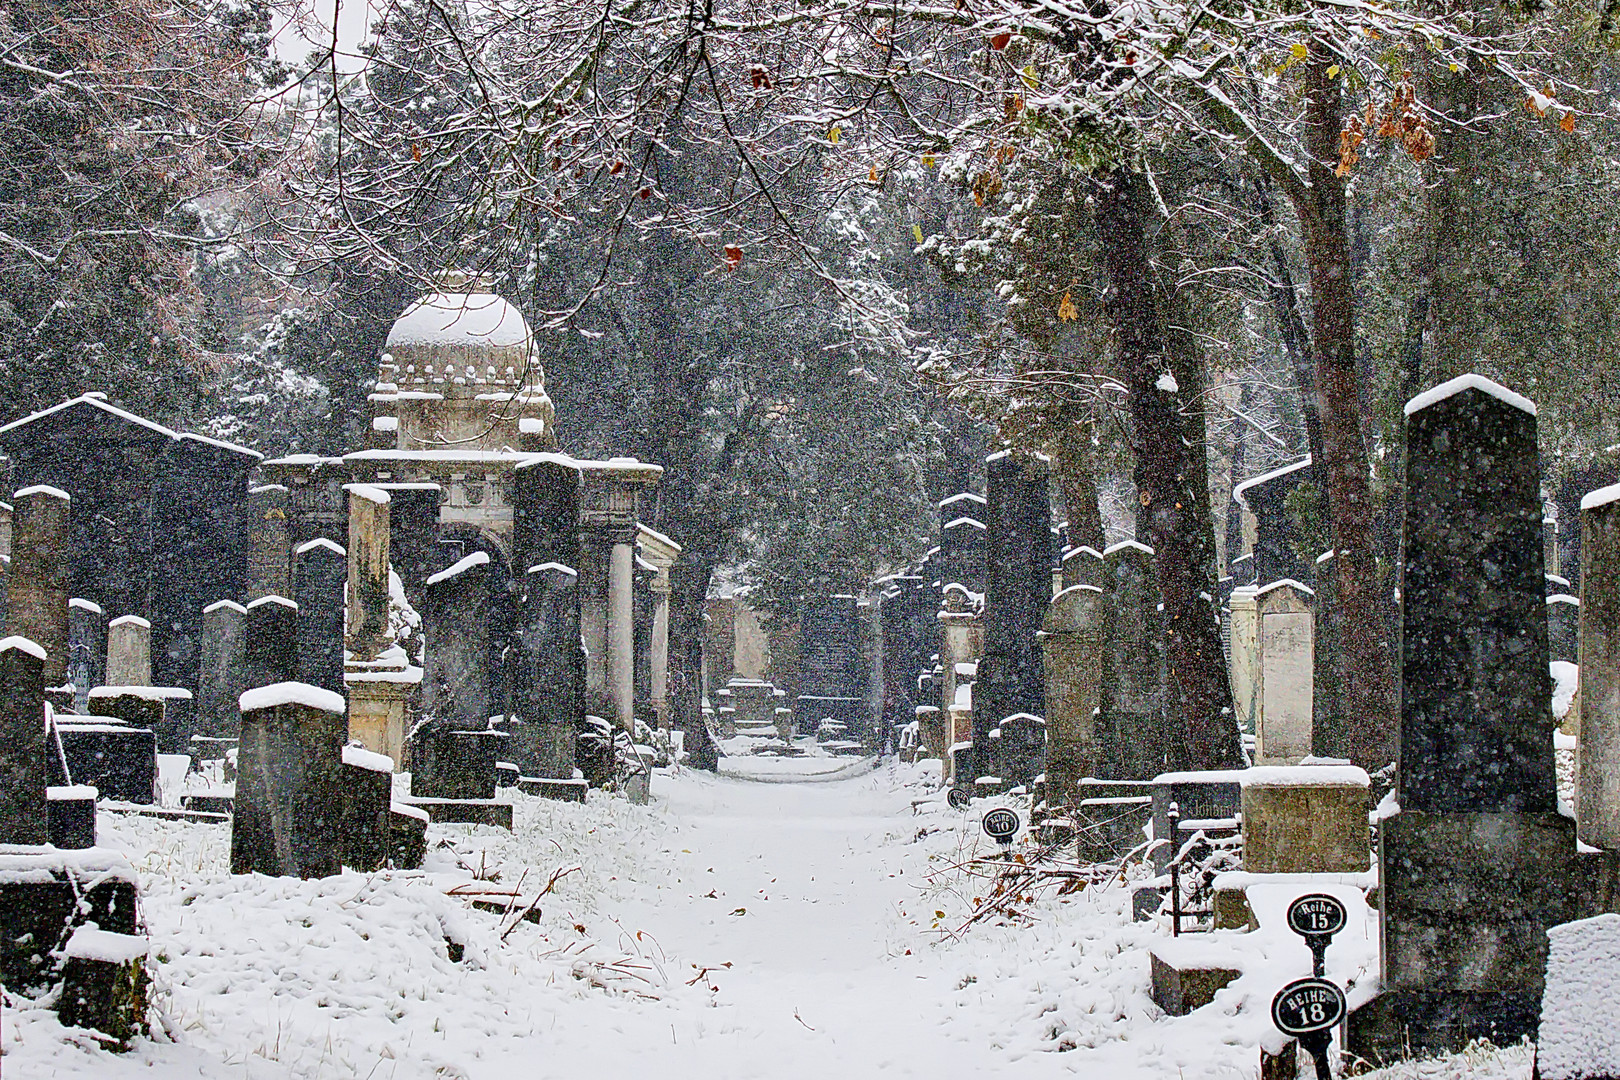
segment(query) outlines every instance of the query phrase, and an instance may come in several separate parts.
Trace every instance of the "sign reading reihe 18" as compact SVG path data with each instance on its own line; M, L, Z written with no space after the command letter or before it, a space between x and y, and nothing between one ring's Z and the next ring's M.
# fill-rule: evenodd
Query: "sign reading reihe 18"
M1279 1031L1286 1035L1300 1037L1330 1030L1343 1019L1346 1011L1346 1000L1344 994L1335 984L1321 978L1304 978L1289 984L1275 996L1272 1006L1272 1019Z

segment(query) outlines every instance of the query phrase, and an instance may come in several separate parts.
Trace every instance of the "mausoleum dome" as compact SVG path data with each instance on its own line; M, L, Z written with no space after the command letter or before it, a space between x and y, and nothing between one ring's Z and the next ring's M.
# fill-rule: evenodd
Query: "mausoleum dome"
M545 390L543 371L533 333L519 309L495 293L488 282L466 272L452 271L437 275L438 290L411 303L388 331L373 400L373 427L383 443L410 450L476 443L487 449L546 449L554 444L554 407Z

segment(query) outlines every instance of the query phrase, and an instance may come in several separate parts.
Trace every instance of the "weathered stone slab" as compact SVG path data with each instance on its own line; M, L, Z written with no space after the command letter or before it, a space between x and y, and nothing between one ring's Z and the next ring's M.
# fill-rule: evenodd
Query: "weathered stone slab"
M1259 621L1260 688L1256 735L1259 764L1295 763L1313 753L1314 639L1310 589L1296 582L1279 581L1260 589L1255 596Z
M108 619L101 606L87 599L74 597L69 600L69 631L70 639L69 678L75 689L75 709L81 713L86 710L88 694L91 689L105 683L108 642Z
M1101 702L1105 639L1106 602L1101 588L1090 584L1076 584L1060 592L1051 602L1041 636L1045 669L1045 716L1047 723L1047 798L1050 805L1069 805L1078 795L1080 780L1097 772L1098 756L1095 722Z
M103 799L142 804L155 803L157 798L157 744L155 732L149 727L135 727L112 718L106 721L58 716L55 729L65 757L70 778L74 784L93 786Z
M108 623L108 647L104 686L152 686L152 672L150 642L151 626L149 621L137 615L124 615Z
M67 493L55 487L37 485L17 491L13 496L11 560L7 572L7 624L10 633L34 642L45 651L43 678L48 689L66 684L69 653L69 595L72 577L71 538L71 500Z
M220 600L204 609L198 681L197 735L213 739L234 739L238 735L240 716L238 703L241 693L247 689L245 652L247 628L247 613L244 607L230 600Z
M327 539L319 538L296 547L294 557L295 601L297 605L297 651L300 681L340 695L345 692L344 661L345 584L348 576L348 557L344 548Z
M1580 639L1579 750L1577 761L1576 811L1580 837L1588 844L1607 851L1620 851L1620 484L1592 492L1582 503L1582 601L1579 628Z
M1255 873L1356 873L1368 871L1371 857L1369 822L1369 780L1364 770L1351 766L1256 767L1242 773L1242 801L1243 869Z
M42 845L50 841L45 791L51 782L44 700L45 651L35 643L16 635L0 639L0 844Z
M335 874L340 870L344 844L344 796L342 754L347 735L346 708L342 696L304 683L286 682L247 691L242 696L241 737L232 824L231 871L310 878Z

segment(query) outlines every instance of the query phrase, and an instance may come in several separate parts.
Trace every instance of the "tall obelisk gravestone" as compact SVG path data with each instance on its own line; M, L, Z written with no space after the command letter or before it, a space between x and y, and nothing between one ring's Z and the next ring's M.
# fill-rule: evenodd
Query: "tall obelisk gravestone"
M1568 917L1575 823L1556 811L1536 415L1532 403L1472 374L1420 395L1408 404L1402 599L1403 651L1398 813L1383 819L1380 832L1382 994L1350 1017L1350 1050L1371 1058L1459 1048L1475 1037L1504 1045L1537 1031L1547 949L1546 928Z

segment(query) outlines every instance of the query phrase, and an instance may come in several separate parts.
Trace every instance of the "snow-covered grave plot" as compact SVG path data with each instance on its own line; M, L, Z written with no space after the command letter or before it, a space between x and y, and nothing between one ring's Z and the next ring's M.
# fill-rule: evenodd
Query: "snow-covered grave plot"
M217 825L103 814L102 844L128 853L140 873L160 1033L117 1056L59 1025L50 1009L7 997L0 1035L6 1077L346 1078L521 1080L545 1077L795 1078L856 1077L1253 1077L1270 1027L1265 1006L1280 982L1309 970L1309 952L1287 932L1229 935L1248 955L1245 975L1192 1015L1169 1019L1149 1000L1149 949L1170 939L1164 925L1131 921L1129 882L1031 886L1003 916L987 898L986 878L960 869L998 849L979 830L979 813L951 810L935 786L938 762L857 768L816 783L772 783L682 770L657 776L651 807L595 795L584 805L517 796L516 830L434 825L425 869L300 880L228 874L228 831ZM1528 1078L1528 1050L1482 1050L1378 1076ZM1358 932L1331 966L1361 969L1375 951ZM768 778L783 781L791 760L772 760ZM811 758L801 768L822 774L831 761Z

